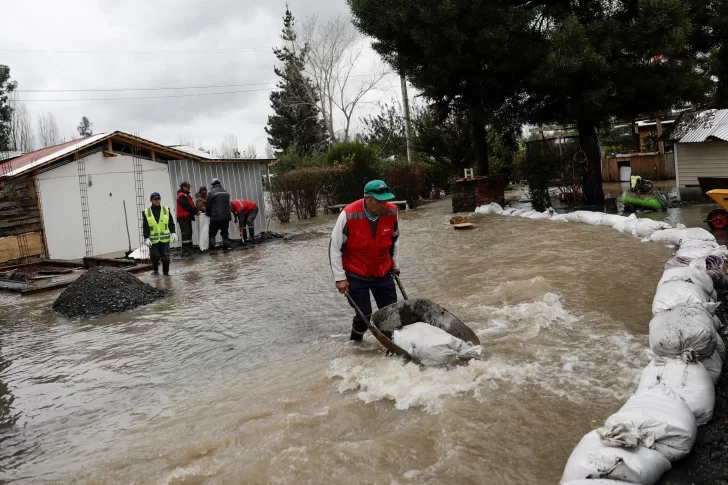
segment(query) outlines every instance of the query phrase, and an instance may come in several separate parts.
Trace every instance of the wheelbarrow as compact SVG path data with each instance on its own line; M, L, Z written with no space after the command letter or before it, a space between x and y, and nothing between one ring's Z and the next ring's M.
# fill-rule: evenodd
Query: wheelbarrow
M480 341L476 334L458 318L438 304L430 300L422 298L408 299L407 295L398 276L393 275L396 282L402 294L404 300L379 309L368 318L353 300L349 293L344 293L357 314L366 324L376 339L391 353L422 366L421 362L392 341L394 331L412 323L423 322L439 328L453 336L476 345L480 345Z
M712 230L722 230L728 228L728 189L714 189L705 193L718 204L723 208L719 209L714 209L710 211L705 221Z

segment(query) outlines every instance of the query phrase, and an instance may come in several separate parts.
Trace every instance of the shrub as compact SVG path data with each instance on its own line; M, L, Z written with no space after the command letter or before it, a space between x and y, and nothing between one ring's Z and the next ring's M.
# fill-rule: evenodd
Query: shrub
M391 187L398 198L404 198L412 210L420 205L420 197L426 185L425 180L425 170L423 166L419 164L409 164L405 161L400 160L396 160L391 162L387 162L382 168L381 178Z

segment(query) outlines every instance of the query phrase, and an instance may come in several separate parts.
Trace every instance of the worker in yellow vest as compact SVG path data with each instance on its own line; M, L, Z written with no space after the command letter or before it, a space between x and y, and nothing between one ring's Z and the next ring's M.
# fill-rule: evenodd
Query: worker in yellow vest
M153 192L150 198L151 206L143 211L143 233L145 240L145 245L149 247L150 257L153 267L153 274L158 275L159 261L162 261L164 275L169 276L169 249L170 241L174 244L177 240L177 236L175 232L175 223L169 207L165 206L161 206L161 195L157 192Z

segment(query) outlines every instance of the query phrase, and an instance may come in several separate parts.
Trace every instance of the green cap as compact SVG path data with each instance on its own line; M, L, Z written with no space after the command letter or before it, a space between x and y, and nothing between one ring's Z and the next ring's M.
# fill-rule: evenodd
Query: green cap
M391 192L384 181L380 180L372 180L365 185L364 192L365 195L369 195L380 201L386 201L394 199L395 197Z

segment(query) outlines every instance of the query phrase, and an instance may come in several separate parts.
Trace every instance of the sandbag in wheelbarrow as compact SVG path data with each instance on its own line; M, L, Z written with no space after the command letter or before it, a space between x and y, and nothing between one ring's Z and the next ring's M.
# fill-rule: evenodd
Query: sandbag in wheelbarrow
M371 322L380 332L373 332L374 336L389 350L393 345L397 350L395 354L407 356L424 365L448 365L469 360L480 355L482 349L477 335L466 325L451 313L433 301L426 299L417 298L398 302L381 309L372 314ZM409 325L413 331L407 332Z

